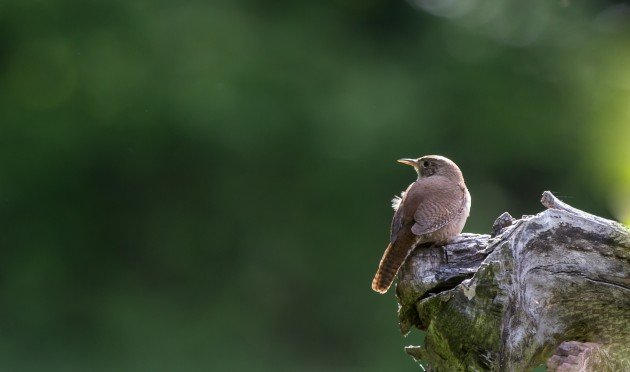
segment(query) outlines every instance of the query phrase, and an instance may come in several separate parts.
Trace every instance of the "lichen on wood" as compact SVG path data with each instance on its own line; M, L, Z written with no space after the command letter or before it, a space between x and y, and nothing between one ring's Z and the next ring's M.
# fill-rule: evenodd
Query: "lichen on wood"
M549 192L544 192L542 202L548 209L534 216L525 216L517 221L506 213L497 219L490 235L463 234L445 247L417 247L401 270L397 290L401 331L406 335L413 326L426 331L425 344L421 347L407 346L406 351L415 358L426 362L428 369L437 371L476 370L516 371L529 369L547 361L558 360L564 343L571 342L597 345L597 353L581 354L581 365L597 370L596 364L606 360L630 368L630 231L619 223L588 214L562 203ZM570 368L572 364L566 363L554 367ZM603 354L607 358L594 358Z

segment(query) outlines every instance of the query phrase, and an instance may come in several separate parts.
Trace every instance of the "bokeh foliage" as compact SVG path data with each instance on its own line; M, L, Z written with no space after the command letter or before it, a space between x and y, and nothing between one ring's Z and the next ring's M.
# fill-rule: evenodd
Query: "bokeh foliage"
M488 232L494 218L506 210L516 216L540 212L540 192L550 189L576 207L630 223L630 7L618 2L460 0L275 2L237 0L211 1L137 1L7 0L0 2L0 355L3 367L12 370L189 370L355 370L359 371L418 370L402 351L402 345L421 343L418 331L404 341L397 331L393 293L380 297L368 288L388 237L389 199L415 178L413 172L394 163L396 159L438 152L455 160L464 172L474 203L465 232Z

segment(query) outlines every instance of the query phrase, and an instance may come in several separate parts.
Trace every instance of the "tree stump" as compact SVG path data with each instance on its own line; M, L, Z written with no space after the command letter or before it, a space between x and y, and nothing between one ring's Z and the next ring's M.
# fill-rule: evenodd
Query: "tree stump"
M618 223L582 212L560 201L549 192L544 192L542 202L548 209L534 216L525 216L517 221L505 213L496 220L491 235L462 234L454 241L443 247L421 247L412 253L401 270L396 290L399 303L400 330L406 335L413 326L427 332L423 347L408 346L405 351L433 371L453 371L462 370L524 371L546 362L551 371L630 371L630 230Z

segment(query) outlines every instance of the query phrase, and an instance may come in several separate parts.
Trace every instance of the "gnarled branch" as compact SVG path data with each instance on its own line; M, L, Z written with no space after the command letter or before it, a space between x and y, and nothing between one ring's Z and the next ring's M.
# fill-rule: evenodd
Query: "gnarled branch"
M406 347L407 352L417 359L427 362L429 369L439 371L468 370L525 370L546 362L551 370L566 371L586 366L630 370L630 231L619 223L588 214L561 202L549 192L544 192L542 202L548 209L536 215L515 220L506 213L495 221L492 235L463 234L445 247L422 247L414 251L401 270L397 290L401 331L406 335L413 326L427 332L424 347Z

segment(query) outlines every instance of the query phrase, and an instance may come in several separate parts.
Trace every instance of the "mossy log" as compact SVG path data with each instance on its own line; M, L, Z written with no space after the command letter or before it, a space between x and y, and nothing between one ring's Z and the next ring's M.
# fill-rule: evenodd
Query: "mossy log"
M431 371L485 370L502 371L524 371L544 363L553 371L595 370L600 371L630 370L630 230L619 223L588 214L562 203L549 192L544 192L542 202L548 209L534 216L525 216L517 221L505 213L496 220L491 235L463 234L445 247L420 247L412 253L401 270L397 287L401 331L406 335L413 325L426 332L424 346L408 346L406 351Z

